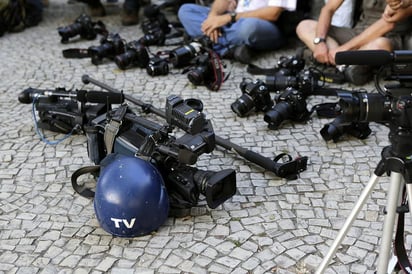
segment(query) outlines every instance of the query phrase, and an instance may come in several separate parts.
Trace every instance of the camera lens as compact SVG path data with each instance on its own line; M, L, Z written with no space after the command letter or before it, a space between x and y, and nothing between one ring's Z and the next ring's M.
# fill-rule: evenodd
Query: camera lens
M325 125L324 126L320 131L320 133L322 137L325 141L333 140L336 142L339 138L344 132L343 126L342 123L342 117L340 116L330 123Z
M247 115L250 111L254 109L254 102L252 97L245 93L243 95L238 98L235 102L231 104L231 107L232 111L236 113L239 117L243 117Z
M201 45L198 43L193 42L189 44L171 51L169 55L169 58L174 67L180 67L188 65L192 59L196 56L197 53L201 51Z
M268 127L271 129L277 129L283 121L289 118L294 113L291 113L293 110L290 104L286 102L282 101L282 102L277 103L273 108L265 113L264 117L264 121L268 123Z
M289 87L296 87L298 83L297 82L297 78L292 76L286 76L278 74L274 75L270 75L266 76L266 78L265 82L267 87L270 91L274 91L283 90Z
M132 50L127 50L126 52L120 55L117 55L114 60L116 64L120 69L124 70L129 67L132 63L136 59L137 55L136 51Z
M188 72L188 78L191 83L197 86L200 85L201 85L206 82L205 80L205 76L207 73L207 67L198 67Z
M157 63L149 63L146 68L147 72L150 76L167 75L169 71L169 68L167 63L165 62L161 62Z

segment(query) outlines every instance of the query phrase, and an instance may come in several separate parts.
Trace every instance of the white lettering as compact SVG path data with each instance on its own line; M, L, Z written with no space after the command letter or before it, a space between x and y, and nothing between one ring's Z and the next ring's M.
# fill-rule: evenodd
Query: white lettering
M111 218L111 221L115 222L115 226L116 228L120 228L120 224L122 221L122 219Z
M136 219L134 218L132 218L130 223L127 223L129 222L125 219L123 219L123 222L128 229L129 227L129 229L133 227Z
M115 227L118 228L120 228L120 224L123 223L126 227L127 228L133 228L133 227L135 223L136 218L132 218L130 221L130 223L127 219L123 219L111 218L111 222L112 220L115 224Z

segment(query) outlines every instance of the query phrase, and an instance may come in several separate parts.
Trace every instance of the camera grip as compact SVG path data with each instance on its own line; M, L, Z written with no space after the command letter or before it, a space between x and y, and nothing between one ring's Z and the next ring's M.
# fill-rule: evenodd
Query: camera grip
M272 160L255 152L249 150L244 155L245 159L257 164L267 170L274 172L278 176L282 178L290 179L296 179L298 174L303 171L306 170L308 157L299 157L293 160L288 161L283 163L279 163L275 160Z

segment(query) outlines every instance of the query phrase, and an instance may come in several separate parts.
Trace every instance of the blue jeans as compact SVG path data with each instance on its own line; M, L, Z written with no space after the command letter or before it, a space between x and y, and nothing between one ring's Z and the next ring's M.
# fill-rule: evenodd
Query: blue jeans
M241 18L233 24L222 27L222 36L218 38L218 43L214 45L214 49L219 55L223 56L229 48L244 44L256 50L274 50L279 48L284 44L285 39L277 26L273 23L265 20L254 18ZM204 35L201 30L201 25L208 15L211 8L194 4L183 4L178 11L178 17L188 35L193 38Z

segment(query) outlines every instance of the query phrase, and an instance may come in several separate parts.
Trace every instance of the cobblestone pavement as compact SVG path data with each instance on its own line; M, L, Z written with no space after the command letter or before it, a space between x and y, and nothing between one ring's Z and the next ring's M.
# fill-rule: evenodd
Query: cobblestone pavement
M314 116L308 123L285 123L279 130L269 130L261 114L239 119L229 107L241 94L239 84L243 77L256 78L247 73L244 65L228 62L225 70L232 72L219 92L212 92L203 87L195 87L189 84L187 77L174 68L168 76L150 77L141 68L120 71L112 61L98 66L91 64L90 59L63 59L62 50L71 47L86 48L99 40L61 44L56 27L70 24L86 8L81 4L69 4L62 0L52 1L45 11L45 19L39 26L17 33L7 34L0 38L0 104L1 108L0 151L1 164L0 183L0 273L261 273L311 273L316 269L368 181L381 157L382 148L388 145L388 131L386 127L371 122L372 133L365 141L345 135L340 143L325 142L320 135L321 127L330 120ZM214 210L206 208L204 201L200 201L197 215L185 218L171 218L153 235L134 238L113 237L100 228L95 217L92 200L81 197L73 191L70 180L73 171L90 163L87 153L85 136L72 136L56 146L44 144L36 135L30 105L18 103L17 94L29 87L48 89L58 87L92 89L81 82L82 74L88 74L92 77L156 106L164 106L166 97L171 94L202 99L207 117L212 120L216 134L235 143L271 158L282 152L288 152L294 157L300 155L309 157L307 169L295 180L282 179L230 152L218 147L209 155L202 155L197 163L198 168L210 170L234 168L237 174L237 194ZM373 273L376 266L389 178L383 175L328 268L327 273ZM128 41L142 37L141 27L124 27L120 25L120 3L108 6L108 16L101 18L111 32L117 32ZM263 67L273 67L280 56L294 53L294 49L286 49L259 56L255 63ZM337 97L308 97L309 106L321 102L335 102ZM58 134L46 132L48 139L61 138ZM410 222L407 218L406 229L409 233ZM412 240L407 237L407 247ZM372 85L364 87L372 91Z

